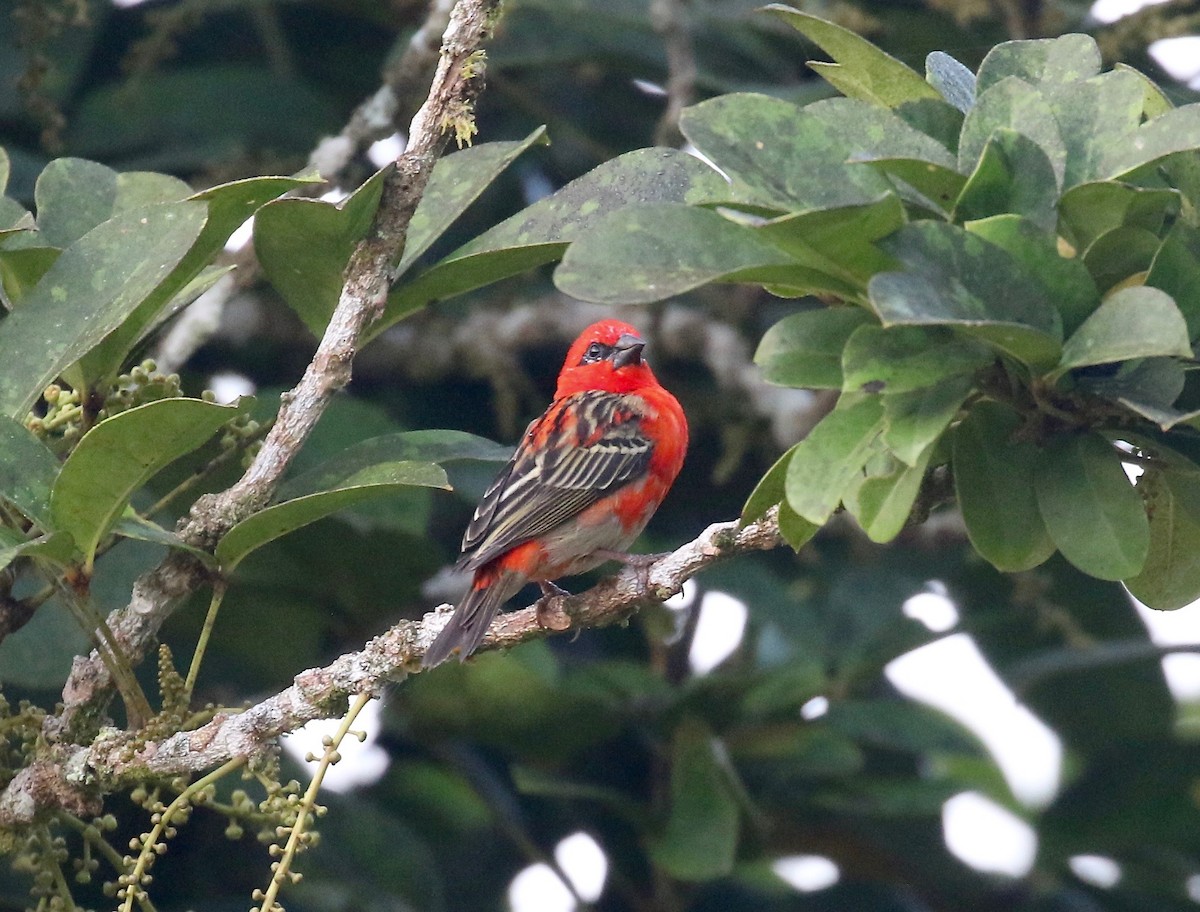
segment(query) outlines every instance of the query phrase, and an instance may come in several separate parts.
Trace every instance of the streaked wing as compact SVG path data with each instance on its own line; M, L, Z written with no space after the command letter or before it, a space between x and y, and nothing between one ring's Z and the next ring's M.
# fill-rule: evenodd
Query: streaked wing
M561 400L531 426L513 458L485 493L464 536L462 554L457 565L462 570L476 569L510 548L548 532L644 472L653 453L653 442L642 433L639 414L628 396L599 391L587 391ZM543 422L550 422L544 445L533 445Z

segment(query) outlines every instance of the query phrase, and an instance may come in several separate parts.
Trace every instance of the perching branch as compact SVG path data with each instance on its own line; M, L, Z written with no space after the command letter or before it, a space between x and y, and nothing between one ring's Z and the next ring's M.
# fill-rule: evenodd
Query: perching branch
M441 56L427 99L410 124L410 144L385 180L381 201L372 226L351 257L339 301L307 371L295 388L283 396L279 416L253 463L239 481L226 491L199 499L177 532L188 544L209 549L229 528L267 504L286 468L305 441L333 394L348 383L360 336L385 305L394 267L403 253L408 226L438 158L454 130L460 130L483 86L473 59L494 26L499 0L457 0L443 38ZM182 597L204 585L208 572L193 559L177 551L136 582L129 605L111 614L108 623L128 659L136 664L145 654L160 627ZM96 652L77 659L64 690L64 713L47 721L46 734L52 740L74 737L73 727L81 712L108 696L112 683Z
M235 758L252 758L270 747L276 738L315 719L342 717L353 696L381 691L385 685L419 671L423 654L449 618L451 606L444 604L418 621L402 621L366 644L360 652L345 654L328 666L301 672L287 689L235 715L220 714L197 730L178 733L158 742L138 743L133 733L109 731L90 746L80 746L68 755L64 746L52 762L36 764L21 771L0 796L0 827L29 823L37 813L61 807L78 809L98 806L94 782L106 791L153 776L202 772ZM718 560L745 552L774 549L782 544L774 509L763 518L740 529L737 522L714 524L693 541L660 558L643 572L629 567L578 596L560 597L499 616L478 651L506 648L562 631L607 626L624 620L647 602L660 602L681 591L684 582Z

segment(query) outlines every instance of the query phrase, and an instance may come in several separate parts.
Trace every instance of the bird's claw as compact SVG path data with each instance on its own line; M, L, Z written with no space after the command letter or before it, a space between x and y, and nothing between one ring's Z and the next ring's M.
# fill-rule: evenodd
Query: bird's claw
M536 619L541 628L557 631L568 630L572 625L571 618L563 608L561 599L570 595L568 591L549 581L539 581L538 585L542 592L542 597L536 604Z

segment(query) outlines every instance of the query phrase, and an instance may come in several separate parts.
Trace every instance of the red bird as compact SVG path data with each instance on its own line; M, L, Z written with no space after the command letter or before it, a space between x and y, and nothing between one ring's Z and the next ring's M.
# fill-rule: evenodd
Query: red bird
M438 664L457 649L462 661L478 647L499 607L530 581L537 581L547 596L557 590L548 581L590 570L628 548L647 524L681 469L688 441L686 418L677 400L659 384L642 356L645 341L629 324L607 319L589 326L572 344L558 378L555 397L545 413L531 423L512 458L484 494L465 533L456 569L475 572L472 587L422 659L423 668Z

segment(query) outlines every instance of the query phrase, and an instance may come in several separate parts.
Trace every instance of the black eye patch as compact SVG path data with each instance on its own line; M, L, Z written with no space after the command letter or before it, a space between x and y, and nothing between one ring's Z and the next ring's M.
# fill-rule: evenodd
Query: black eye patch
M596 363L610 357L614 351L613 347L597 342L592 342L586 350L579 364L587 364Z

